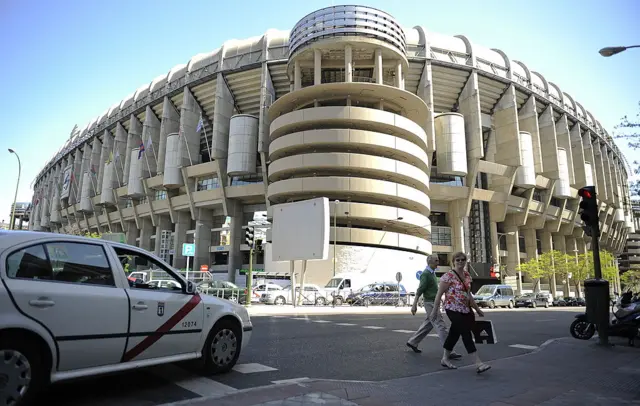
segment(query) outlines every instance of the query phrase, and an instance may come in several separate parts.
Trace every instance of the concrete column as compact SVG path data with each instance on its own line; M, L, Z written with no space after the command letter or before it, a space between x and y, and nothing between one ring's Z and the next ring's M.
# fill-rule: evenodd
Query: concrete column
M128 136L126 131L119 121L116 125L116 130L114 142L114 149L113 153L114 159L114 168L116 176L117 183L119 187L124 185L125 163L125 153L127 149L127 142Z
M302 88L301 83L301 76L302 76L301 72L301 68L299 62L300 61L296 59L294 62L294 91Z
M169 98L165 96L163 103L162 118L161 120L159 144L157 152L157 157L158 161L157 172L159 174L164 173L167 138L169 134L179 133L180 116L177 110Z
M449 202L448 219L449 225L451 228L452 247L454 252L458 252L458 251L466 253L467 248L465 242L465 235L464 231L465 227L465 213L463 209L463 200L458 200Z
M130 119L129 129L127 137L126 150L125 148L123 184L124 185L128 183L129 175L129 171L131 163L131 151L136 148L139 148L141 140L142 129L142 125L139 120L135 115L131 114Z
M136 226L135 222L133 221L129 221L124 223L127 224L127 230L125 234L126 238L126 242L128 245L137 246L136 240L140 235L140 231Z
M91 182L91 191L90 196L93 197L100 193L100 189L98 189L98 173L102 170L100 158L102 154L102 144L96 136L92 145L90 162L89 163L89 170Z
M517 227L507 229L506 239L508 255L507 253L507 275L512 276L517 275L517 269L520 264L519 247L519 231Z
M493 265L497 264L500 265L501 261L500 262L499 243L499 238L497 230L497 222L491 220L490 225L490 229L491 251L493 262L489 265Z
M210 266L210 251L212 235L211 229L213 228L213 212L210 210L202 209L198 209L196 216L196 223L194 240L196 244L196 255L194 258L194 270L198 271L201 265L205 265Z
M374 70L377 84L383 84L383 69L382 62L383 64L382 55L382 50L380 49L376 49L375 51Z
M140 240L139 247L145 250L151 251L151 237L154 233L152 221L149 217L139 219L141 227L139 236Z
M394 82L395 87L403 89L403 82L402 78L403 72L402 67L402 63L399 59L396 63L395 74L395 84Z
M537 239L536 230L532 228L523 229L525 241L525 248L527 256L527 261L538 258L537 243ZM534 292L538 292L540 289L540 280L534 280Z
M182 158L183 162L183 166L199 164L201 162L200 143L201 135L196 130L199 119L201 109L197 101L187 86L183 91L183 101L180 112L180 125L182 130L183 136L178 145L178 153ZM217 85L221 85L218 81Z
M529 132L531 134L533 147L535 170L536 174L541 173L544 171L541 148L538 119L538 115L535 96L531 95L520 110L518 115L520 132L521 131Z
M215 101L213 125L212 136L212 158L225 161L224 168L226 173L226 161L228 157L228 146L230 119L234 111L234 101L233 96L227 86L221 73L216 78L216 97Z
M577 244L576 238L569 236L565 238L566 249L567 253L572 259L576 263L578 262L578 258L579 252ZM567 290L570 292L572 286L574 281L567 276ZM575 293L576 297L580 297L580 289L578 285Z
M160 256L161 241L162 231L167 230L171 231L172 227L171 219L169 215L158 215L156 219L156 240L154 252L155 255Z
M102 145L99 162L98 168L97 187L97 194L101 194L102 187L105 169L105 163L111 159L111 155L113 148L114 138L108 130L105 130L103 133Z
M345 82L352 82L353 80L353 66L352 53L352 49L351 45L346 45L345 48Z
M144 158L145 162L143 166L146 170L143 170L143 173L148 172L148 177L152 177L156 175L158 165L157 161L159 149L161 122L156 116L150 106L147 106L146 109L142 135L142 141L145 147Z
M322 55L320 50L315 48L314 53L314 85L318 85L322 83L321 79L322 79L321 71L322 61L321 62Z
M244 238L242 230L243 223L242 222L242 215L239 214L234 216L230 216L230 235L228 263L228 280L233 283L235 282L236 269L240 269L242 266L242 261L240 248Z
M561 234L554 233L552 234L553 242L553 249L562 253L567 253L567 246L565 236ZM563 293L565 297L569 297L569 292L568 283L563 283Z
M186 234L191 225L190 213L187 211L176 211L175 216L174 245L173 267L179 269L186 268L186 257L182 256L182 246L186 241Z
M552 233L547 231L541 231L540 235L541 239L541 247L543 253L553 251L553 240ZM553 273L549 279L550 290L553 297L556 298L557 291L557 287L555 275Z

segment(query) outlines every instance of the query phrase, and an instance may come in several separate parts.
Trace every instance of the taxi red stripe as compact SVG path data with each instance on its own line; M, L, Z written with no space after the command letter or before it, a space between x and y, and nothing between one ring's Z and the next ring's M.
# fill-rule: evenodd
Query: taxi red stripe
M186 316L202 301L200 295L196 294L180 309L151 335L148 336L129 351L124 354L123 358L123 362L127 362L132 360L146 350L160 339L164 333L168 332L172 329Z

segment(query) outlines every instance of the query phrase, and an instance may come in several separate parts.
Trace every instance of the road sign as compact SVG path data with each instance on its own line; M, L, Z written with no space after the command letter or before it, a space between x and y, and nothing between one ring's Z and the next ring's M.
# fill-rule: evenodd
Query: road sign
M193 244L183 243L182 248L182 255L188 257L193 257L195 254L195 244Z
M421 276L423 272L424 271L420 270L416 272L416 279L420 280Z
M397 272L395 277L397 282L401 282L402 280L402 274L401 272Z

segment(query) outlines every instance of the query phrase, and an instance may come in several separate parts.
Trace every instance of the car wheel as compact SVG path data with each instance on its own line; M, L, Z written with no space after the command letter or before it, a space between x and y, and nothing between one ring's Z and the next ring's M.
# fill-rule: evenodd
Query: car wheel
M549 308L549 303L547 303L549 302L545 303L544 307L547 308Z
M368 307L369 306L373 303L372 302L371 298L367 297L364 300L364 305Z
M404 298L399 298L398 303L397 302L398 307L402 307L406 306L406 302Z
M228 298L228 300L234 303L238 303L238 297L234 296L232 296Z
M43 363L42 357L38 347L32 340L26 340L22 337L13 339L9 336L0 340L0 389L0 405L27 405L32 404L37 396L48 383L48 373Z
M534 301L532 304L532 308L534 308L534 310L537 306L537 305Z
M487 306L491 309L495 308L495 303L492 299Z
M511 309L515 306L514 305L513 301L509 301L509 303L507 307L510 309Z
M316 298L315 304L319 306L325 306L326 304L326 299L323 297L318 297L320 298Z
M341 306L343 305L343 301L342 297L335 297L334 300L334 305L337 306Z
M274 300L274 304L277 305L284 305L286 302L285 298L283 296L279 296Z
M212 328L203 349L204 365L204 371L208 374L215 374L224 373L230 371L236 363L240 354L241 344L241 330L238 322L227 320L221 320Z

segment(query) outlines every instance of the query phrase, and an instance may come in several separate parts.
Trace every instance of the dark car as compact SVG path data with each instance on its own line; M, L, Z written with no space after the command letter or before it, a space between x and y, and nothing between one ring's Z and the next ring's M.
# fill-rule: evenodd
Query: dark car
M522 307L526 307L535 308L539 306L542 306L548 309L549 305L549 301L548 296L541 294L528 293L523 295L516 297L515 302L515 307L517 308Z
M346 300L347 303L353 305L364 305L366 306L376 304L380 305L391 304L401 306L406 305L409 295L403 285L398 285L397 283L387 282L375 283L367 285L349 295Z
M247 289L241 288L231 282L215 280L211 280L207 281L204 281L197 284L197 291L201 293L223 298L241 304L246 302Z

